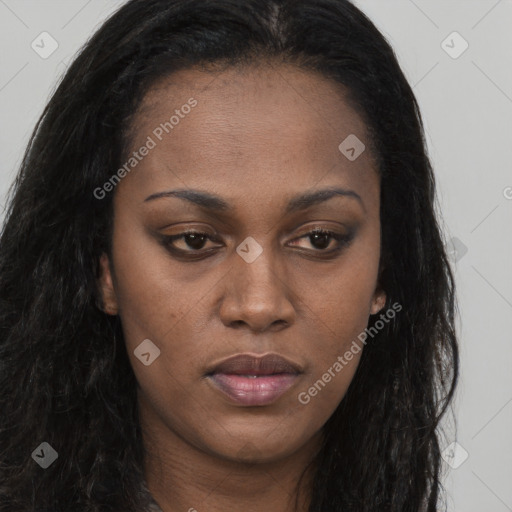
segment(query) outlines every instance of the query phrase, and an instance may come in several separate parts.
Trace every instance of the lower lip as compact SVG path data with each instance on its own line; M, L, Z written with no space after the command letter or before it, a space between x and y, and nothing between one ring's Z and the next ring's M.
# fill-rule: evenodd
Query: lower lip
M260 376L253 378L232 374L227 374L217 373L209 376L209 380L221 391L233 401L239 404L249 406L258 406L267 405L275 401L289 389L295 382L299 374L279 374Z

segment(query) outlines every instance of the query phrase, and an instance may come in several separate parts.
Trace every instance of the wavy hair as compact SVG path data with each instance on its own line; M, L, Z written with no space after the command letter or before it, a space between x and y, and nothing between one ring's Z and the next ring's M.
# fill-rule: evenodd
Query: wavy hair
M387 307L397 301L404 309L368 342L346 395L324 427L325 440L316 462L309 512L435 512L443 494L440 421L452 400L458 378L458 349L454 323L456 305L454 281L443 243L436 205L434 176L426 148L424 128L418 104L390 45L370 20L348 0L131 0L120 7L92 36L69 67L37 122L10 192L0 246L0 511L143 511L152 500L142 483L144 454L136 398L137 383L128 358L118 317L107 316L98 306L98 263L101 252L110 253L112 226L112 194L99 201L92 193L120 166L129 141L131 121L150 85L178 70L193 66L226 68L264 61L289 63L324 75L349 91L351 104L366 122L377 158L381 187L381 220L382 238L380 282L387 295ZM30 456L43 441L59 452L57 461L44 470Z

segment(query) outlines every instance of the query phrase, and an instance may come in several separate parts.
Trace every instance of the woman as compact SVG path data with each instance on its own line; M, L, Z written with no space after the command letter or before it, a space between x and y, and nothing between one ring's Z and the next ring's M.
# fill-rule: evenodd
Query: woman
M102 511L257 510L314 512L357 511L438 511L441 487L439 423L453 396L458 374L458 355L454 324L454 285L434 210L435 185L417 102L390 47L372 23L347 0L181 0L130 0L102 25L71 65L35 128L13 189L0 244L1 377L0 510Z

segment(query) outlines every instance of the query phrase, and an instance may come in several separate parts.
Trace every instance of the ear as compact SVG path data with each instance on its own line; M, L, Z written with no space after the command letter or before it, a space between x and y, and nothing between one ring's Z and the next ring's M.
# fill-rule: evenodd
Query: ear
M110 267L110 262L108 256L104 253L100 256L99 267L99 276L97 282L102 304L97 306L109 315L117 315L118 311L118 305L113 283Z
M370 310L370 314L372 315L376 314L381 311L384 307L386 302L387 297L385 291L378 285L375 291L373 296Z

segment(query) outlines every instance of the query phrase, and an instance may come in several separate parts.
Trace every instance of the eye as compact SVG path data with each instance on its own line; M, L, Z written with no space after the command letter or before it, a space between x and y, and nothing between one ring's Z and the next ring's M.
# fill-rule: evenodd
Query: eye
M342 248L350 242L352 238L352 234L342 234L332 231L319 228L313 230L306 234L296 239L296 240L309 239L310 245L314 247L313 251L321 253L328 254L340 251Z
M217 237L208 233L193 230L189 230L184 232L173 235L166 235L162 236L161 243L171 252L178 256L200 257L214 251L220 245L214 245L205 248L208 241L222 243ZM309 252L314 252L323 255L329 255L340 252L344 246L349 244L353 237L353 234L341 234L333 231L317 228L294 240L293 242L304 239L308 239L313 250L305 249ZM298 245L294 243L290 245Z
M215 237L208 233L190 230L192 231L186 231L175 235L163 236L163 244L169 249L178 253L193 253L202 250L208 240L213 241L218 241Z

